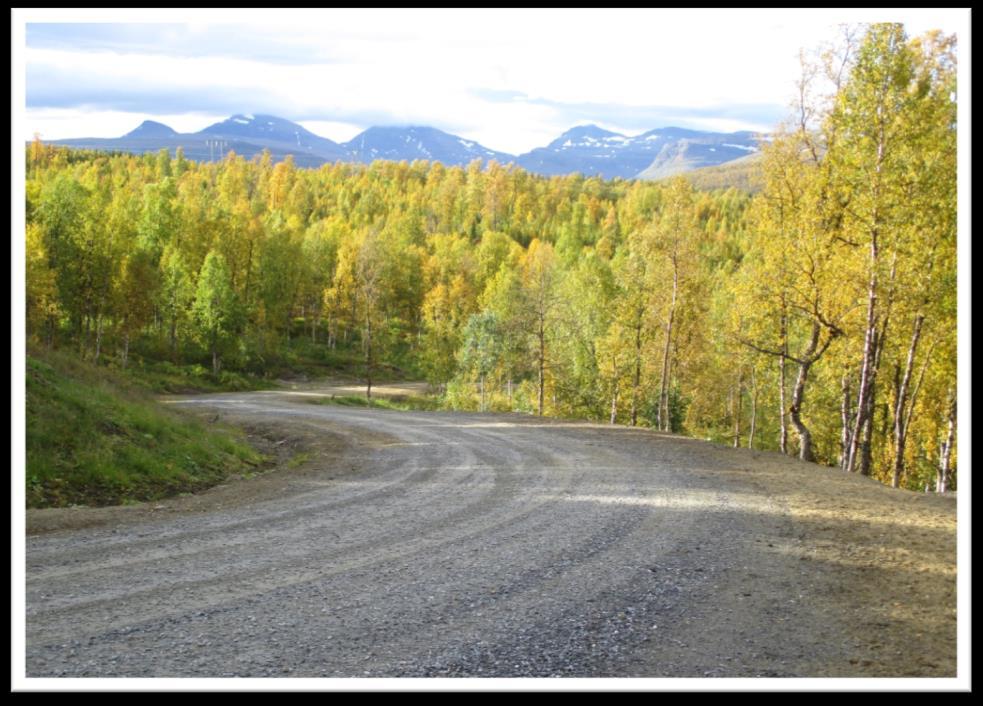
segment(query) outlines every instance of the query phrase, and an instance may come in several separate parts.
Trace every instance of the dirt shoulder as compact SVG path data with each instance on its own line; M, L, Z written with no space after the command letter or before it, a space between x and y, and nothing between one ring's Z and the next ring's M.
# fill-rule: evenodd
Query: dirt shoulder
M745 451L748 461L748 481L785 505L795 533L791 547L805 569L802 573L825 583L825 590L812 592L815 610L822 624L824 615L841 623L852 638L850 663L826 672L822 676L920 677L929 676L950 677L956 675L956 498L889 488L872 479L784 457L777 453Z
M196 414L205 424L222 424L236 426L244 432L247 442L268 459L257 471L247 476L240 474L230 476L222 483L197 494L184 494L162 500L123 506L32 509L26 510L26 534L33 535L87 528L138 523L184 513L203 513L238 507L291 494L304 479L312 477L341 477L354 469L347 459L359 450L390 441L391 437L356 428L339 428L337 434L271 418L258 423L255 418L226 411L187 410L189 414Z

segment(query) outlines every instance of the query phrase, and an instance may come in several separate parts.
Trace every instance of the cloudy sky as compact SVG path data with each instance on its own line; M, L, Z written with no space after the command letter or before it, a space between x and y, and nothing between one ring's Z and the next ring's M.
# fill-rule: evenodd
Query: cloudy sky
M120 136L146 119L160 120L181 132L196 131L236 113L268 113L296 121L319 135L344 142L371 125L430 125L515 155L545 144L575 125L591 123L629 135L665 125L725 131L770 129L785 116L799 71L798 54L837 37L839 22L902 20L912 35L934 28L961 33L969 26L967 10L677 10L357 10L309 11L90 11L36 10L15 12L15 70L23 70L26 105L17 126L26 141L37 131L46 139Z

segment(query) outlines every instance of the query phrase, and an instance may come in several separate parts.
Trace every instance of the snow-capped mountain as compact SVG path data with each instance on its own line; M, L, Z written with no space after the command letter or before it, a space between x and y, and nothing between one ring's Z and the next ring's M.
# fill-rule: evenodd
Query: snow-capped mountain
M712 133L671 127L654 129L632 138L591 125L570 129L544 148L538 148L519 157L518 164L528 171L546 175L554 175L578 172L589 176L598 175L608 178L660 178L689 169L722 163L758 151L758 137L752 132ZM688 161L678 155L688 155ZM672 172L675 166L683 167L689 165Z
M758 152L753 138L743 140L732 135L727 138L714 139L702 138L685 138L665 143L650 165L636 176L641 179L659 179L699 168L719 165L749 156Z
M293 153L322 159L322 163L327 161L348 160L349 152L334 141L315 135L297 123L271 115L236 114L226 120L205 128L196 134L211 139L223 138L266 146L273 152Z
M360 162L369 163L378 159L400 161L426 160L440 162L448 166L464 166L476 159L485 161L496 160L502 163L514 162L515 158L511 155L488 149L476 142L467 140L431 127L372 127L342 145Z
M292 155L298 166L310 168L337 161L370 163L376 160L410 161L421 160L440 162L448 166L464 166L477 159L486 162L494 159L503 164L513 163L530 172L545 175L580 174L607 178L656 179L702 167L718 165L758 152L761 136L751 132L713 133L671 127L654 129L631 138L590 124L569 129L550 144L517 157L431 127L371 127L343 145L316 135L295 122L270 115L237 114L194 133L178 133L164 124L149 120L120 138L87 138L52 141L56 144L91 149L143 153L182 148L187 158L202 161L222 159L230 150L249 159L268 149L274 162Z

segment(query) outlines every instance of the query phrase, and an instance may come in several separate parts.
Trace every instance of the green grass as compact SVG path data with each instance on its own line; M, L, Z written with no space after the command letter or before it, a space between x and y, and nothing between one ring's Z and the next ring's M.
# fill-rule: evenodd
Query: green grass
M231 392L275 388L276 384L269 380L253 375L230 371L222 371L216 376L209 369L197 364L187 365L180 365L159 361L135 362L125 369L116 371L117 378L125 380L128 385L157 393L176 393Z
M310 460L314 455L310 452L301 452L292 456L285 465L286 468L291 469L297 468Z
M363 395L346 395L315 398L310 399L311 404L365 407L403 411L433 411L443 409L442 401L438 398L407 395L386 398L380 397L375 397L368 399Z
M68 354L52 354L41 357L28 355L26 381L26 486L28 507L101 506L147 501L211 487L232 473L246 473L264 460L238 433L203 423L155 401L146 386L134 385L132 375L82 363Z

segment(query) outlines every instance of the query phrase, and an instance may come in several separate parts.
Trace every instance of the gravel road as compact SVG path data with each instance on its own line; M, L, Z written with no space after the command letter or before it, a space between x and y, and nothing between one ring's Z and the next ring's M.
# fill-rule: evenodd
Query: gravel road
M739 450L649 430L506 415L405 412L311 404L311 398L279 391L187 397L174 402L185 408L261 430L305 454L258 478L234 481L199 496L101 514L90 526L59 524L57 511L29 512L26 572L28 677L839 677L956 675L955 500L894 490L865 479L766 452Z

